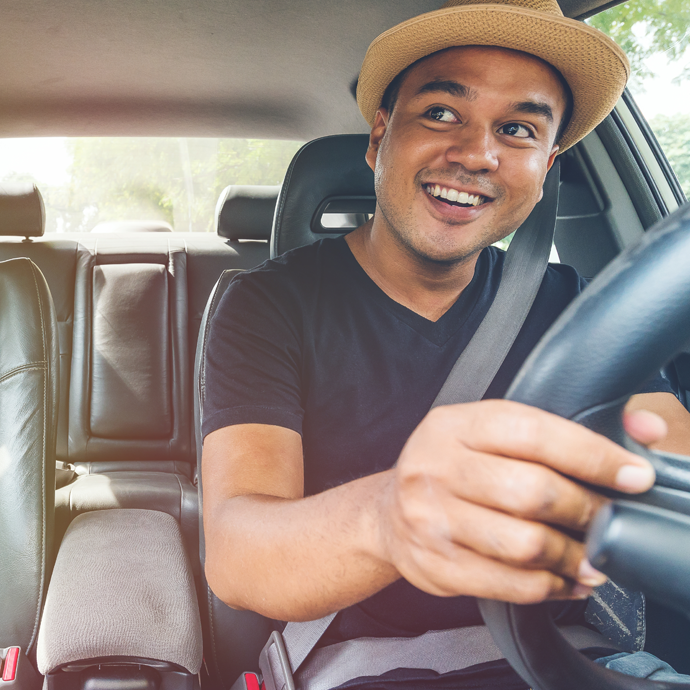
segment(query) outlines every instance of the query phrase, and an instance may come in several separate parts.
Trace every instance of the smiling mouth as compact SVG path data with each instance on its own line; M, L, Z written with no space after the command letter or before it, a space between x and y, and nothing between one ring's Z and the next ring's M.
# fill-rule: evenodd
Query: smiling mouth
M490 198L481 195L469 194L465 192L459 192L455 189L443 187L437 184L427 184L423 187L429 195L451 206L470 207L477 207L491 200Z

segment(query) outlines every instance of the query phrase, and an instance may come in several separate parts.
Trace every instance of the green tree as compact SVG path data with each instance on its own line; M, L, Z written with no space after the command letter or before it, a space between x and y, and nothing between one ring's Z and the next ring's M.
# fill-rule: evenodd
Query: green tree
M678 114L670 116L660 115L652 119L650 123L659 142L677 176L686 196L690 200L690 114Z
M301 144L297 142L227 139L96 138L76 138L68 141L72 159L69 184L62 187L42 188L48 212L48 230L88 232L99 222L122 220L163 220L172 224L179 231L213 231L215 204L222 189L229 184L279 184L292 157Z
M586 21L613 38L626 52L631 62L633 87L642 85L642 80L654 76L647 66L648 59L655 54L663 53L670 64L679 63L687 53L690 46L690 2L686 0L633 0L605 11ZM673 115L660 115L650 119L650 124L684 190L686 197L690 196L690 112ZM690 67L686 67L675 78L679 81L690 78Z
M589 24L609 35L622 47L629 57L635 78L642 79L651 75L646 65L646 60L655 53L665 53L669 61L679 60L684 54L690 43L690 2L686 0L633 0L598 14L587 20ZM686 71L684 77L690 76Z

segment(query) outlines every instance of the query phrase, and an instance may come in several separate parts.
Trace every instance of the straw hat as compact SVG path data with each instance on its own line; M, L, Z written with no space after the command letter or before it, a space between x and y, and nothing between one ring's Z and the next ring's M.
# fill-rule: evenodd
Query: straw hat
M578 21L564 17L556 0L492 0L489 4L478 0L449 0L438 10L420 15L391 28L373 41L366 54L358 80L357 99L360 110L369 124L373 126L375 115L387 87L397 74L416 61L437 51L456 46L482 45L508 48L535 55L555 67L563 76L572 90L574 105L572 117L559 142L561 153L580 140L603 120L614 107L625 86L630 70L626 55L617 44L601 32Z

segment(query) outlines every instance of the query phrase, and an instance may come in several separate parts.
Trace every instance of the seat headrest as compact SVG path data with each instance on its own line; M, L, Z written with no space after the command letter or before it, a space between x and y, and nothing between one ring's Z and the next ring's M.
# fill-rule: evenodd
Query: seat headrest
M15 235L29 237L38 237L43 235L45 230L45 208L42 196L36 185L31 183L17 183L1 182L0 187L0 235L5 236Z
M280 187L263 185L230 185L224 189L219 198L216 208L216 230L218 235L234 241L242 239L266 240L270 238L275 208Z
M154 220L124 220L122 221L116 221L100 222L91 229L90 233L116 233L149 232L174 232L170 224L164 221Z
M353 229L366 220L366 214L374 214L375 208L374 175L364 159L369 139L367 134L327 136L305 144L296 154L289 167L280 193L271 236L271 258L287 251L313 242L324 236L340 235ZM329 217L337 222L328 221Z

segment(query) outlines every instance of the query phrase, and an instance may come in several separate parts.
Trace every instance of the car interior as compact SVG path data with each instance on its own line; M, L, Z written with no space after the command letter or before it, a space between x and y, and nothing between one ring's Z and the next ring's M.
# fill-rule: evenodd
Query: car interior
M231 610L210 591L204 577L200 429L204 397L204 354L209 321L225 288L236 274L297 247L356 228L375 211L374 177L364 160L369 135L351 92L368 43L389 26L441 5L438 0L328 2L261 0L250 5L218 0L100 3L88 0L9 2L3 4L0 36L0 137L101 136L253 136L309 142L295 156L282 185L227 185L218 199L212 233L174 231L168 222L123 218L97 224L90 232L46 233L46 210L40 187L27 183L0 183L0 644L0 687L101 690L231 688L244 671L256 670L259 653L273 630L273 622L251 612ZM685 203L684 193L629 92L597 130L562 155L554 253L588 278L594 278L620 254L640 242L649 229ZM631 642L631 649L649 650L682 672L690 673L690 625L673 600L660 595L647 599L647 640ZM687 408L690 385L690 357L683 338L671 352L667 371ZM598 0L560 0L564 15L582 20L615 3ZM554 679L541 681L545 690L573 687Z

